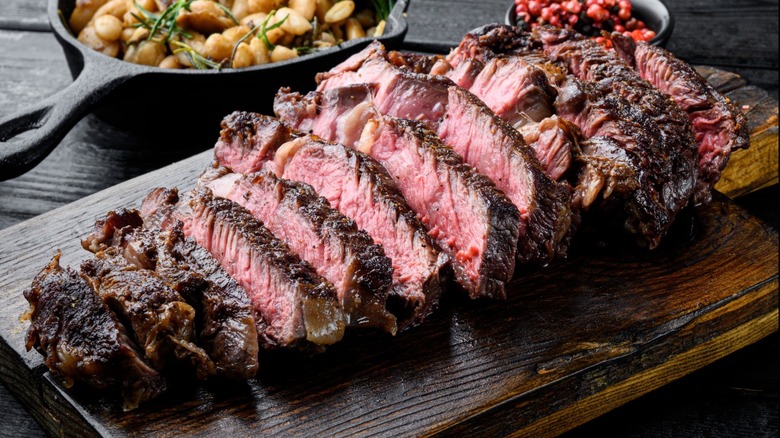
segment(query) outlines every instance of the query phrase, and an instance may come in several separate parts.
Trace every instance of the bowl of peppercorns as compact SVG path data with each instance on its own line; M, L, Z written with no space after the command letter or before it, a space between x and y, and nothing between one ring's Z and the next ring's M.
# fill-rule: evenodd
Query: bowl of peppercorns
M543 24L548 24L574 30L593 38L601 44L610 47L611 41L604 37L605 33L617 32L630 37L637 41L646 41L654 45L665 46L673 30L674 20L665 5L660 0L514 0L514 4L509 9L506 16L506 24L524 27L530 30Z

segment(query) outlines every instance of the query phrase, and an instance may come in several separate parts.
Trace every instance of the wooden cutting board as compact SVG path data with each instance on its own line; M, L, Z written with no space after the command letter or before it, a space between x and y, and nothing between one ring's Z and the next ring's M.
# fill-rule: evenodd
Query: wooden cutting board
M87 255L78 243L99 216L111 209L136 206L150 189L161 185L188 188L212 157L207 152L124 183L0 232L0 378L49 432L55 435L178 435L182 433L226 436L267 435L460 435L477 432L486 435L552 435L568 430L764 337L778 328L778 234L721 195L710 205L680 217L670 237L653 253L636 249L598 249L582 244L569 259L540 270L518 273L508 288L508 301L471 301L459 296L447 296L438 312L421 326L394 337L372 332L352 334L320 356L306 357L288 353L264 354L258 377L243 384L178 382L165 396L124 414L115 398L78 387L66 391L47 371L38 353L23 350L27 325L18 318L28 307L21 293L58 247L65 252L61 263L75 265ZM722 190L734 196L777 181L777 105L739 82L729 90L754 97L737 103L750 106L753 148L744 154L743 179L735 178ZM703 72L724 90L738 78L718 71ZM750 158L749 154L765 154L774 146L774 164Z

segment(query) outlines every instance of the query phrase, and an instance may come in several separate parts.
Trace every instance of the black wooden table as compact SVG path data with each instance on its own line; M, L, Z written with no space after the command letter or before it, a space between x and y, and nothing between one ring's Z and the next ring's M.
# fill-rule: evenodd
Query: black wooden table
M778 436L778 334L774 335L572 431L570 435L645 436ZM0 230L7 227L211 147L214 139L206 138L200 143L177 143L159 137L118 130L89 115L75 127L50 157L26 175L0 183ZM737 73L778 99L778 1L749 0L666 0L678 23L667 48L691 63L709 65ZM46 0L0 0L0 118L63 88L71 82L63 54L49 31L45 12ZM406 39L407 48L430 51L453 45L469 29L488 22L501 21L511 0L488 0L477 2L458 0L413 0L408 12L409 30ZM43 432L13 397L0 384L0 436L43 436ZM777 229L778 223L778 185L773 186L736 200Z

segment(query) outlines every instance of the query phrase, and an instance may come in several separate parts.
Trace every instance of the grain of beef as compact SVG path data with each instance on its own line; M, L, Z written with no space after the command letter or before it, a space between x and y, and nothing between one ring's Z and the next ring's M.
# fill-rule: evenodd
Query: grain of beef
M258 367L258 340L253 308L246 292L220 266L217 260L192 240L185 238L178 224L169 231L154 230L143 227L140 212L133 210L111 211L96 223L95 230L81 243L85 248L95 253L109 246L115 246L127 261L141 268L154 270L169 285L178 292L196 309L198 316L198 344L202 345L213 361L218 375L234 379L250 378L256 374Z
M361 64L353 63L354 71L341 66L329 73L318 76L322 81L319 86L322 95L309 95L308 100L318 107L330 108L330 113L338 113L336 109L342 103L361 111L364 99L351 86L370 82L375 88L375 92L362 94L369 97L380 113L392 116L420 120L437 133L445 144L451 147L482 174L491 178L518 208L522 216L518 256L521 263L548 263L556 254L564 257L568 245L571 224L576 221L570 206L571 193L566 186L556 184L547 177L534 155L514 129L498 118L475 96L442 77L415 73L391 64L381 44L375 42L364 51L370 53ZM305 101L282 92L278 95L275 110L279 116L288 121L319 120L325 117L311 113L311 103L294 106L296 100ZM332 135L334 131L320 132L316 134L350 145L349 139ZM342 109L343 119L360 120L353 112ZM319 127L323 122L310 122L315 124Z
M208 188L200 188L180 200L176 190L155 189L144 200L141 210L145 223L168 230L181 221L183 233L212 254L220 264L247 292L254 307L260 341L263 347L269 348L293 346L320 349L341 340L346 325L344 313L338 304L335 290L327 280L318 275L310 265L291 252L288 246L276 238L250 213L232 201L214 197Z
M44 363L53 373L63 379L66 387L71 387L76 380L98 389L120 389L126 410L134 409L141 403L157 396L165 390L167 384L157 371L149 364L112 311L105 305L86 279L73 270L61 268L59 264L60 251L51 261L33 280L31 288L23 293L30 306L30 327L27 334L26 349L34 348L44 356Z
M194 344L196 312L193 307L186 303L181 295L172 289L153 271L139 268L124 259L117 248L109 247L95 254L96 258L84 261L81 266L82 271L104 302L127 321L146 356L157 370L163 370L170 367L173 362L186 362L193 368L199 379L214 374L214 365L204 350Z
M635 68L640 76L671 97L688 114L698 146L698 169L699 175L694 192L693 202L697 204L709 202L712 188L719 179L722 171L727 164L731 152L749 146L749 133L746 117L731 101L716 90L689 65L662 48L642 42L635 44L633 39L614 36L612 40L624 42L615 45L622 58Z
M419 122L383 116L369 121L357 148L380 162L397 183L400 191L431 234L453 261L456 279L466 290L472 298L483 297L502 298L506 297L504 287L513 275L520 219L518 210L492 182L464 163L454 151L443 144L435 134Z
M393 287L388 299L388 307L397 318L399 330L421 323L436 307L449 267L449 259L440 250L401 195L391 178L380 164L360 152L307 135L296 134L295 148L286 148L286 155L279 166L272 166L280 177L308 183L335 208L348 217L369 234L375 242L382 245L393 266ZM300 118L302 130L324 132L357 142L365 122L360 120L363 114L355 110L358 121L340 122L335 112L346 107L341 105L310 106L309 110L323 114L322 125L305 125L316 120ZM262 124L277 124L275 119L257 114L247 113L228 117L223 124L222 143L231 147L247 147L235 141L232 132L264 132ZM270 148L275 151L284 144L276 141ZM223 159L219 164L231 166L232 162ZM249 171L258 171L263 164L259 163ZM366 91L361 86L358 91ZM262 140L255 144L265 144Z
M471 58L485 63L498 56L518 56L542 69L557 92L555 104L556 113L579 128L584 138L593 144L582 146L581 167L576 199L593 201L596 208L590 208L593 222L614 224L639 237L638 242L653 248L657 246L690 196L696 176L693 153L683 126L686 122L674 114L673 106L666 115L661 108L669 108L670 102L658 98L659 92L646 83L637 85L636 78L630 80L630 86L615 85L607 76L600 84L582 76L588 81L581 81L572 73L588 71L588 66L602 64L603 49L588 46L588 50L579 50L579 43L555 55L561 62L556 64L549 59L542 40L513 26L487 25L470 32L447 58L454 66ZM639 91L630 91L631 87L651 93L645 103ZM600 201L594 197L596 188L613 188L601 193ZM555 38L548 35L548 44L551 48ZM625 75L624 67L615 67L620 74ZM642 105L628 100L632 96ZM578 55L587 52L587 58ZM623 150L617 154L615 147ZM582 204L585 209L593 206ZM672 122L664 123L670 117Z
M346 313L349 326L379 328L391 334L396 332L396 318L385 310L387 295L392 283L392 265L381 246L375 244L367 233L359 229L355 222L334 209L307 184L280 178L269 172L260 172L248 175L231 173L224 167L203 175L200 182L210 188L214 195L232 200L248 210L257 218L277 237L286 242L295 253L315 267L318 273L331 282L336 288L340 302Z

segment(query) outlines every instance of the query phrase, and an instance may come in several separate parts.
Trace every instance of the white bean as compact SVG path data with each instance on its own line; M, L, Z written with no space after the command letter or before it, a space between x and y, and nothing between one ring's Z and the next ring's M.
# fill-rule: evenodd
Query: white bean
M296 58L298 55L296 50L285 47L281 45L277 45L273 50L270 57L271 62L278 62L290 59Z
M93 17L96 11L105 4L107 0L77 0L75 7L69 19L69 24L72 31L77 35L84 29Z
M240 68L247 67L252 65L254 61L254 54L247 43L243 42L237 46L233 59L232 66L234 68Z
M312 29L312 25L301 14L294 10L289 8L281 8L276 13L276 17L280 22L283 18L285 20L280 27L282 29L289 34L301 36Z
M250 14L262 12L263 13L268 13L277 7L277 2L274 0L248 0L248 9Z
M95 29L98 36L105 41L116 41L121 37L123 29L121 21L117 17L110 15L105 15L97 18L94 23Z
M99 37L94 26L87 26L78 34L78 40L87 46L94 50L102 53L108 56L115 57L118 55L120 46L117 41L106 41Z
M269 62L269 56L267 47L264 42L257 38L253 38L249 45L254 57L254 65L260 65L265 64Z
M330 24L337 23L341 22L345 20L351 15L355 8L355 3L350 0L345 0L337 3L332 6L324 16L325 22Z
M169 69L178 69L182 67L182 65L178 60L177 56L173 55L166 56L160 63L158 67Z
M311 21L313 18L317 9L316 0L289 0L289 8L295 10L304 17L307 21Z
M228 59L232 52L232 44L221 34L212 34L207 39L204 45L203 50L204 54L214 60L219 62Z
M345 24L346 39L349 40L361 38L365 38L366 34L361 25L359 21L355 18L348 18Z

